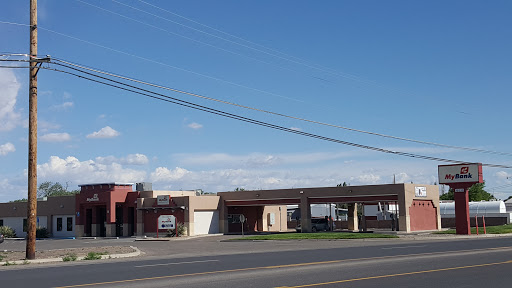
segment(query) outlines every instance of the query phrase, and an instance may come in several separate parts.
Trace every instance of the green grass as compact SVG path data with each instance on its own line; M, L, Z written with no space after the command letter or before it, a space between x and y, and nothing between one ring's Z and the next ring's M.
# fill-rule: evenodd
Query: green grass
M495 226L490 226L486 227L486 230L487 234L503 234L512 233L512 224L505 224L507 225ZM456 234L456 230L454 229L448 229L450 230L435 232L435 234ZM483 227L479 227L479 233L484 235L484 231ZM471 234L476 234L476 228L474 227L472 228L471 229Z
M290 240L313 239L352 239L375 238L399 238L395 235L380 234L374 233L284 233L282 234L274 234L264 235L248 236L240 238L230 239L233 240Z

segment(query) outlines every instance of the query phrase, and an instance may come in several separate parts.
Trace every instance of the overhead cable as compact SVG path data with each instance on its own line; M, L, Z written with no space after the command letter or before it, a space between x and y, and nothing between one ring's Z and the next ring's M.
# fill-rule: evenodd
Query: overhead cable
M54 58L55 61L65 63L72 66L98 73L134 82L145 85L191 96L217 102L242 108L265 113L278 116L325 126L342 129L350 131L372 135L381 137L410 142L434 146L482 153L494 154L506 156L512 156L512 153L503 152L467 147L451 145L413 139L394 136L368 131L336 125L294 116L284 114L262 109L256 108L235 103L209 97L194 93L181 90L147 82L140 80L107 72L97 69L95 69L69 62L58 58Z
M312 138L341 144L354 147L390 154L413 158L420 159L451 163L466 163L469 161L464 161L448 159L398 151L394 151L382 148L365 145L327 137L311 133L296 130L242 116L186 101L172 97L159 93L131 85L92 73L70 66L61 63L60 66L103 80L95 79L72 72L53 68L41 67L41 68L64 73L84 79L126 91L134 93L155 99L164 101L224 117L233 119L269 128ZM484 166L490 167L511 169L512 166L497 164L481 164ZM113 83L105 82L106 80Z

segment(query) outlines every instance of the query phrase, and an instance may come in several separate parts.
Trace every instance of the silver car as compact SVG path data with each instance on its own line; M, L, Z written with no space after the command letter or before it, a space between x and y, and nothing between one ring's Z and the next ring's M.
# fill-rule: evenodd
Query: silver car
M323 231L328 231L330 230L329 223L328 219L322 218L312 218L311 221L311 230L312 232ZM303 231L302 230L301 227L301 223L299 222L296 227L296 231L299 232Z

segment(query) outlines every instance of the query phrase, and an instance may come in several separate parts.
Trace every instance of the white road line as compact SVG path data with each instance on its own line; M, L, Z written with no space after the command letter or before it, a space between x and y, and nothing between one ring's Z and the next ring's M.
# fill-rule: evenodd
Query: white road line
M380 248L384 250L389 249L399 249L414 248L418 248L425 247L428 245L423 245L419 246L406 246L394 247Z
M139 266L135 266L135 268L146 267L159 266L172 265L187 264L198 263L213 262L217 262L220 260L203 260L201 261L197 261L181 262L169 263L159 264L143 265Z

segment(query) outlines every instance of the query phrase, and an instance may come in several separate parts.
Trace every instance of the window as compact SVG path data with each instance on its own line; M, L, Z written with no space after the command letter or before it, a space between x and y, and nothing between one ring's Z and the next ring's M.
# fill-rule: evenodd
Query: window
M67 231L73 231L73 218L71 217L67 217Z
M62 218L60 217L58 218L57 219L57 231L62 231L62 227L63 223L62 222Z
M27 220L25 217L23 220L23 232L27 232L28 228Z
M3 219L0 219L0 226L4 226L4 222Z

